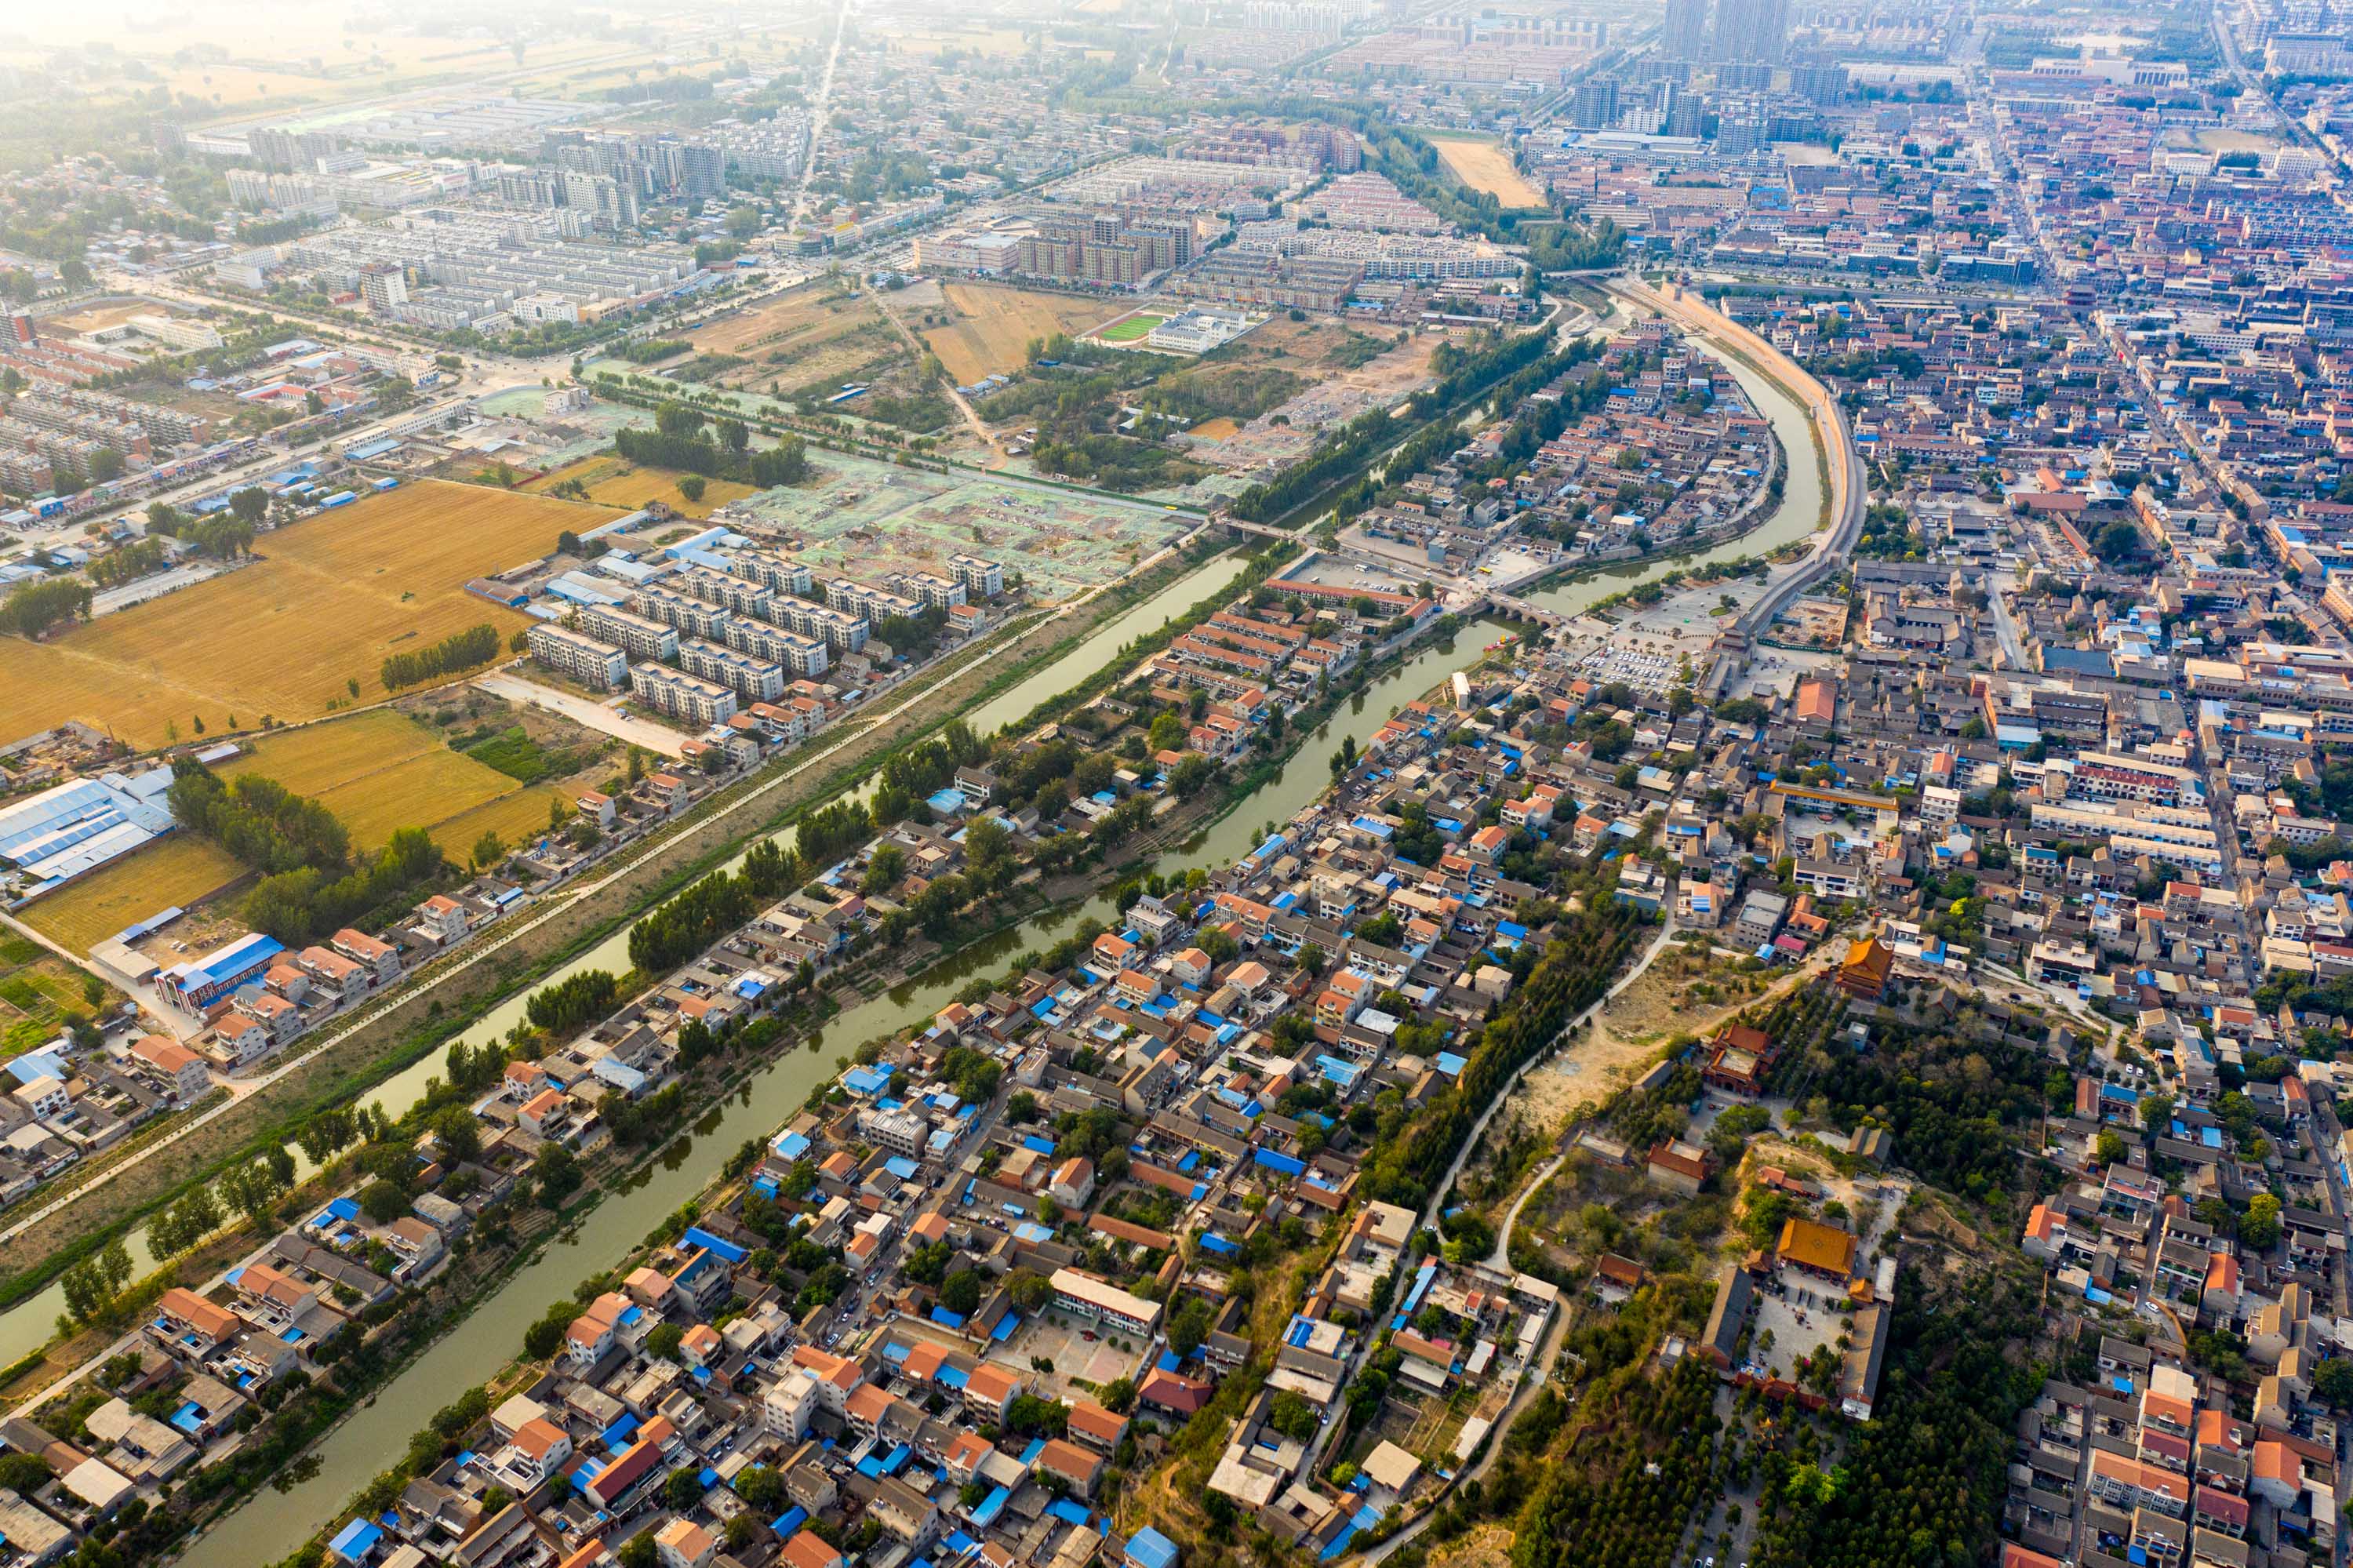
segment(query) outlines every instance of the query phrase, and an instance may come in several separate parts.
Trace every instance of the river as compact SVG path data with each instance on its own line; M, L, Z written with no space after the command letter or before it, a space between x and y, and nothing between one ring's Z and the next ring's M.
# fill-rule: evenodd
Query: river
M400 1452L432 1414L519 1352L525 1328L584 1278L607 1267L711 1181L725 1157L749 1139L765 1139L794 1113L842 1053L932 1015L974 976L1002 970L1018 950L1047 947L1088 917L1108 918L1114 910L1108 894L1080 906L1047 913L965 949L919 978L848 1010L702 1116L685 1136L612 1192L571 1233L544 1245L538 1254L317 1447L318 1467L282 1494L265 1492L230 1514L184 1553L186 1568L250 1568L280 1560L332 1520L335 1511ZM1257 847L1267 823L1285 821L1330 783L1328 758L1345 734L1363 745L1400 707L1479 659L1493 629L1466 626L1450 650L1429 645L1348 703L1303 743L1277 778L1196 839L1161 860L1162 869L1224 864ZM1128 612L1077 650L974 715L976 730L1002 725L1078 682L1129 641L1237 576L1240 563L1219 560ZM1776 547L1813 531L1822 502L1810 426L1802 408L1758 374L1735 365L1734 372L1767 415L1793 461L1784 499L1775 514L1745 538L1699 558L1722 558ZM1568 614L1634 582L1688 563L1662 558L1531 596ZM387 1084L379 1097L388 1111L401 1108L441 1065L438 1056ZM566 967L547 983L583 968L627 968L625 932ZM496 1037L522 1016L522 997L497 1009L467 1033L472 1041ZM28 1304L0 1323L3 1333L36 1307ZM41 1319L25 1343L38 1344Z
M1614 563L1590 575L1551 588L1540 588L1523 596L1531 603L1575 615L1596 600L1672 569L1763 555L1813 534L1825 516L1822 471L1817 462L1816 429L1805 408L1762 372L1727 355L1720 360L1771 425L1789 464L1782 500L1776 511L1754 530L1706 550L1663 562L1634 559Z
M1212 559L1100 627L1072 650L966 716L975 730L984 735L1019 719L1046 702L1072 689L1134 641L1231 584L1247 570L1248 561L1231 553ZM55 1282L0 1317L0 1364L9 1363L40 1348L54 1334L57 1319L66 1307L62 1286ZM443 1053L437 1051L381 1084L367 1098L395 1117L405 1114L445 1065ZM618 973L628 969L628 927L623 927L561 971L561 975L599 967ZM528 992L509 999L460 1036L470 1044L496 1038L522 1020ZM161 1266L149 1248L143 1225L125 1238L138 1278ZM311 1163L294 1149L299 1180L312 1174Z

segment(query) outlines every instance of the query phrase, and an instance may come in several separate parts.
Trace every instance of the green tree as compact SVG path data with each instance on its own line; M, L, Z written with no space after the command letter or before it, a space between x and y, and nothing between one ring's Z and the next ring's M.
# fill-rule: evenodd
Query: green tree
M2239 1222L2238 1235L2242 1245L2258 1253L2267 1252L2277 1245L2281 1233L2281 1200L2265 1192L2252 1198Z
M1214 1319L1209 1302L1198 1296L1187 1296L1169 1317L1169 1335L1171 1349L1181 1358L1189 1358L1198 1351L1210 1330Z
M539 1201L544 1207L558 1208L585 1181L576 1158L570 1150L559 1143L543 1148L533 1164L533 1173Z

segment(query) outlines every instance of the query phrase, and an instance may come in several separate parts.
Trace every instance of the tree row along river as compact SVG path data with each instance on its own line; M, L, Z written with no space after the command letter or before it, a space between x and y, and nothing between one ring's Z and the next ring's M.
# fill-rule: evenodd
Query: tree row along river
M187 1568L254 1568L289 1554L406 1446L409 1436L461 1391L482 1381L518 1351L526 1327L584 1278L607 1267L712 1180L725 1157L748 1139L765 1139L834 1071L837 1055L931 1016L974 977L1000 971L1020 950L1051 945L1087 918L1110 920L1116 910L1108 891L1080 906L1049 911L962 950L913 980L839 1013L809 1042L762 1069L565 1233L552 1241L318 1446L316 1468L284 1493L265 1492L231 1513L182 1555ZM1279 776L1194 840L1157 863L1160 870L1223 865L1256 848L1264 822L1287 821L1330 783L1328 758L1345 734L1362 745L1403 705L1477 661L1497 629L1485 622L1464 628L1450 650L1428 645L1354 698L1303 743ZM1221 556L1129 610L1019 685L965 717L976 733L987 734L1065 693L1119 654L1123 645L1235 581L1244 563ZM1759 373L1734 362L1730 368L1767 417L1791 460L1783 502L1756 531L1696 558L1710 561L1771 550L1813 531L1823 500L1810 425L1802 408ZM1533 601L1571 614L1605 596L1690 563L1690 558L1636 562L1528 596ZM50 1333L63 1297L54 1287L0 1318L0 1362L35 1350ZM444 1064L438 1052L367 1096L396 1117L415 1101ZM626 927L541 982L551 985L582 969L628 970ZM498 1039L522 1018L528 992L499 1005L461 1036L470 1044ZM141 1271L154 1266L141 1234L130 1243Z

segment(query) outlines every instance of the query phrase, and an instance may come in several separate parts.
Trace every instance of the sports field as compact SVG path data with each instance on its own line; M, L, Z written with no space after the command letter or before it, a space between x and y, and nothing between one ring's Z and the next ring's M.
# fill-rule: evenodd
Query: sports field
M1115 344L1126 344L1140 341L1167 318L1162 315L1141 312L1099 330L1093 334L1102 342Z
M0 639L0 743L77 718L144 747L192 737L198 716L210 733L257 726L266 715L284 722L316 717L350 698L349 681L368 699L382 695L378 669L387 653L420 648L485 620L510 633L524 618L465 592L466 581L547 554L561 531L595 525L616 512L532 494L434 481L419 481L264 535L257 542L254 564L72 630L46 643Z
M1510 154L1501 145L1487 140L1427 133L1451 174L1473 189L1494 196L1507 208L1547 207L1544 194L1518 171Z
M1048 292L969 283L948 283L942 291L957 319L954 324L926 331L924 339L959 385L971 385L990 375L1014 372L1025 366L1028 344L1060 334L1079 334L1103 318L1110 307L1100 302Z
M705 479L701 500L689 500L678 488L678 481L689 476L664 469L637 467L612 454L582 459L525 485L530 492L544 493L575 479L585 486L591 500L596 503L636 510L657 501L689 517L703 518L720 505L754 493L750 486L726 480Z
M73 951L82 952L129 926L169 907L189 906L245 875L247 869L220 847L189 832L177 832L23 909L18 916L27 925Z

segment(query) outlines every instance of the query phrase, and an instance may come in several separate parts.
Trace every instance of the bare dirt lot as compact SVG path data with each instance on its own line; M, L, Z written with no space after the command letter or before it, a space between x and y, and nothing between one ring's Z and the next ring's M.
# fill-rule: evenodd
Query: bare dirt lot
M956 318L955 324L925 332L924 339L959 385L972 385L988 375L1013 372L1024 366L1028 343L1063 333L1079 334L1109 318L1116 309L1103 302L1049 292L968 283L949 283L943 290Z
M690 340L698 356L722 355L748 361L711 377L712 384L735 389L766 392L787 391L814 383L842 379L871 362L904 353L898 339L866 295L853 295L835 284L792 291L779 300L750 311L725 316L697 330Z
M1543 195L1515 166L1510 154L1497 143L1486 140L1432 135L1430 139L1450 172L1471 188L1496 196L1505 207L1541 207L1546 205Z

